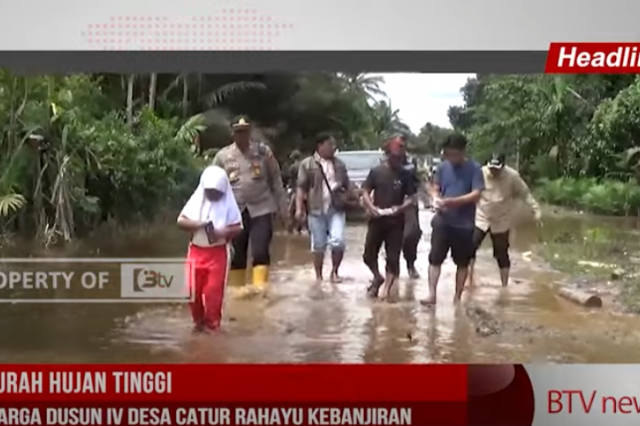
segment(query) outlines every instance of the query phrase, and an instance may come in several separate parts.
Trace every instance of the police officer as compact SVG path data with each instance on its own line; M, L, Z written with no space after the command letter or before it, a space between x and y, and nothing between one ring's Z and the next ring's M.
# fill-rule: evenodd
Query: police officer
M268 280L270 261L270 247L273 231L273 217L276 213L287 223L287 197L284 189L279 165L271 149L263 142L251 141L252 125L247 117L241 116L232 121L233 143L218 151L212 163L225 169L229 177L234 193L242 214L243 230L232 242L234 253L229 274L229 283L232 287L245 285L249 243L252 250L253 266L251 281L252 285L240 291L240 296L265 291Z

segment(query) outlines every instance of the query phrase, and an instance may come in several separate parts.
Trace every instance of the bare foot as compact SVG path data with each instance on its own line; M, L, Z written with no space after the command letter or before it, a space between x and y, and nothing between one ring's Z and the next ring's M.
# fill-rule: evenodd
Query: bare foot
M332 273L330 278L330 282L335 284L344 282L342 278L338 276L338 274L334 272L335 273Z
M381 294L380 299L388 303L393 303L395 300L392 293L392 288L394 287L390 287L388 288L383 288L382 293L381 291L382 295Z
M385 282L381 287L379 293L379 299L385 301L389 300L390 291L390 287L389 283Z
M410 268L409 271L409 275L410 279L418 279L420 278L420 274L418 272L415 268Z
M453 299L454 304L457 304L461 302L462 297L462 293L458 294L456 294Z
M384 284L384 280L385 279L380 276L373 279L370 286L368 287L367 292L370 298L377 298L378 296L379 291L380 287Z
M421 305L426 306L435 306L436 304L436 299L435 295L430 295L428 298L421 301L420 302Z
M321 285L323 282L323 277L316 277L315 281L316 285Z

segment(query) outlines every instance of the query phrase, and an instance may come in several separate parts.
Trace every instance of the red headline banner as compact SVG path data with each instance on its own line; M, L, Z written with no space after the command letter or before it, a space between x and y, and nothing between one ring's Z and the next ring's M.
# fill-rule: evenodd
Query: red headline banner
M3 365L0 371L0 426L78 426L82 425L131 426L183 425L188 426L311 426L332 425L355 426L427 425L450 426L530 426L535 409L531 383L524 366L406 365L308 365Z
M3 365L0 375L0 396L3 401L35 401L39 402L92 401L133 402L143 401L160 402L210 402L214 401L239 402L257 401L262 402L316 402L331 401L354 402L392 402L465 401L467 389L467 367L460 365L225 365Z
M559 73L576 74L580 73L601 74L615 74L640 73L640 43L551 43L548 54L545 69L545 73Z
M466 406L461 402L437 402L390 404L369 404L347 405L343 402L320 404L299 404L281 403L277 405L271 404L199 404L137 404L59 404L16 404L10 407L0 407L0 425L45 425L49 426L68 425L158 426L181 425L196 426L200 425L225 426L272 426L315 425L338 426L361 425L376 426L399 425L421 425L462 426L467 424Z

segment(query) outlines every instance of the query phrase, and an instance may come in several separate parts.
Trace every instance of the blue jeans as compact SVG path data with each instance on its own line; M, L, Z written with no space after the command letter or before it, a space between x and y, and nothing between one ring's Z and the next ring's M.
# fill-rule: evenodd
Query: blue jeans
M344 237L343 239L346 220L346 216L344 212L338 212L330 208L329 211L321 214L309 214L308 219L308 223L311 240L311 250L315 253L324 253L328 245L333 250L345 250Z

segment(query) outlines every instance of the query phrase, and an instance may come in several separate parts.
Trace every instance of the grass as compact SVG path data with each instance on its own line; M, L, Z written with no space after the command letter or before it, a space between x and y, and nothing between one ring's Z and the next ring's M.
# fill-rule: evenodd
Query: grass
M540 200L553 205L568 207L572 209L604 215L619 216L640 216L640 185L634 181L626 182L610 180L561 178L554 180L543 179L536 186L535 193Z
M640 237L631 233L629 229L619 229L614 227L593 225L582 228L557 231L554 236L547 236L538 253L555 269L571 276L574 283L585 283L592 287L610 289L609 283L613 283L617 302L622 310L629 313L640 314L640 260L634 260L640 257ZM620 277L617 276L619 272L623 272Z
M629 230L594 225L586 228L559 233L546 240L541 250L541 255L556 269L571 275L577 280L603 284L611 281L613 271L620 269L625 272L620 279L615 280L618 295L617 300L625 311L640 314L640 261L633 262L633 256L640 258L640 236L629 238ZM535 192L538 199L549 204L568 208L578 211L613 216L640 216L640 186L636 181L624 182L614 180L561 178L554 180L541 180L537 186Z

